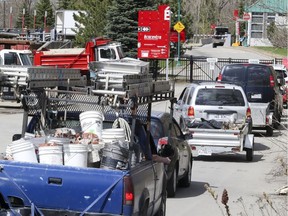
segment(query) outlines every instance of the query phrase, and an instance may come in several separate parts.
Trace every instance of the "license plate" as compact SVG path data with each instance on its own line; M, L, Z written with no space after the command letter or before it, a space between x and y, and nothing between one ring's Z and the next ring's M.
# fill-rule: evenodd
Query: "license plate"
M200 155L211 156L212 154L212 150L208 148L202 148L198 150L198 155Z
M251 97L253 99L262 99L262 94L252 94Z
M222 119L229 118L225 115L213 115L213 118L216 119Z

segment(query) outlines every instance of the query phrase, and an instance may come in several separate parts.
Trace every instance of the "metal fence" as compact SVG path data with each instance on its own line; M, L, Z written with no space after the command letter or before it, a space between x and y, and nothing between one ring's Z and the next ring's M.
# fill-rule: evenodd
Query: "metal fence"
M223 66L228 64L239 63L247 63L251 62L251 59L243 59L221 58L194 58L191 56L187 58L182 58L178 60L171 58L168 61L168 68L166 65L166 60L150 60L150 71L156 79L160 79L166 77L166 73L168 73L169 78L186 81L187 82L191 82L195 80L216 80L217 77ZM259 60L259 64L282 64L282 59L278 58L273 59L265 60Z

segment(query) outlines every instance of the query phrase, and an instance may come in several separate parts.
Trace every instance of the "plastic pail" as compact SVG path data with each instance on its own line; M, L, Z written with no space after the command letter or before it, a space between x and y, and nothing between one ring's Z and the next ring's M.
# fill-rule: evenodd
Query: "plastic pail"
M14 141L12 144L9 144L9 148L12 154L14 160L18 161L29 162L38 163L35 151L35 149L32 143L23 139L21 140Z
M81 167L87 167L88 153L88 147L87 145L79 144L67 144L63 146L64 158L64 165L70 166Z
M39 146L38 150L39 152L39 159L40 163L47 164L63 165L63 156L62 145L45 145L43 146Z
M125 140L125 132L123 128L111 128L107 129L104 129L102 132L102 140L106 143L108 143L114 141L120 141L124 142Z
M128 143L126 142L117 141L113 141L110 143L105 143L103 150L101 163L100 167L102 168L113 169L126 169L127 167L129 155L129 150Z
M103 120L103 115L101 112L97 111L85 111L87 112L82 112L79 116L81 127L83 132L86 133L92 133L97 135L100 140L102 138Z

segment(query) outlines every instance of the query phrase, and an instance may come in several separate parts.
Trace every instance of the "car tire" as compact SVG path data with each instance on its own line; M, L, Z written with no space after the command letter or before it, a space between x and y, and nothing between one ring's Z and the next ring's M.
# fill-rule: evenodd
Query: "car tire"
M217 48L217 45L213 43L212 46L213 48Z
M177 185L177 171L176 166L171 176L167 183L167 196L170 197L175 197Z
M179 186L184 187L189 187L191 183L192 167L191 162L189 162L188 165L187 171L185 175L179 182Z
M266 126L266 136L273 136L273 128L270 126Z

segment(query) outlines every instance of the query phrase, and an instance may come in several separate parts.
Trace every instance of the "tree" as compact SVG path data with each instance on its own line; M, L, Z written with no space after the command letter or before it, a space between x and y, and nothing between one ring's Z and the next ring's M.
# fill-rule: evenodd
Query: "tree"
M76 44L80 46L82 46L89 40L96 37L103 36L104 34L104 30L106 23L106 19L105 19L108 6L112 2L109 0L97 0L93 1L89 0L82 0L83 4L80 5L78 9L86 12L80 12L79 15L74 15L74 19L79 23L75 25L79 29L76 35L75 40Z
M24 27L29 28L33 28L33 16L31 12L31 1L27 0L22 3L22 7L20 7L16 23L16 28L22 28L23 12L23 10L25 10L24 19Z
M47 14L46 19L46 28L53 27L55 22L54 17L54 12L50 0L39 0L36 5L36 10L37 14L36 19L36 26L44 28L45 12L45 10Z
M78 8L81 3L81 1L77 0L59 0L58 3L58 10L74 10Z

